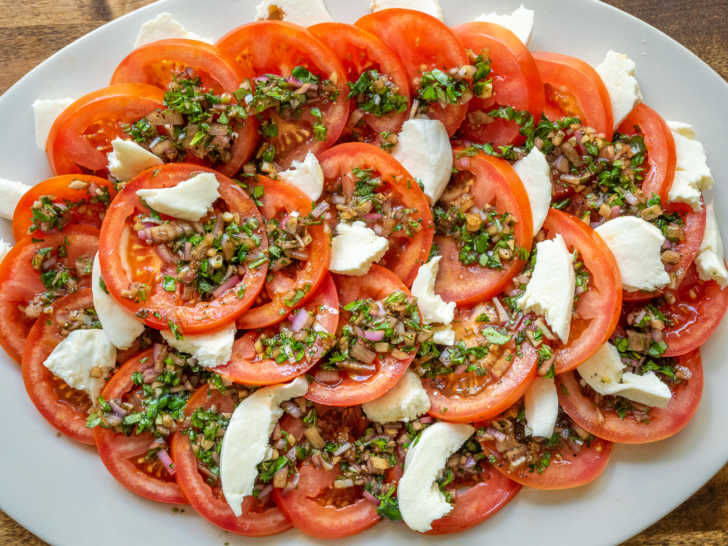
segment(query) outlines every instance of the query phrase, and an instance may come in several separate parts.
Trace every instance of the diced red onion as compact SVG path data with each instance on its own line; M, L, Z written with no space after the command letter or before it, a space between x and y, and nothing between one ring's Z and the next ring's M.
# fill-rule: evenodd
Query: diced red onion
M156 452L157 457L164 466L170 476L174 476L176 472L175 467L174 469L174 464L169 454L166 449L162 449Z
M468 469L474 467L476 463L475 459L471 456L469 456L471 455L467 456L464 464L464 468Z
M368 501L375 505L379 505L379 500L373 495L369 492L365 490L362 493L364 498Z
M153 383L155 381L159 374L154 368L149 368L142 373L142 378L144 383L147 384Z
M261 490L258 496L258 499L264 499L268 497L272 491L274 487L270 484L269 484Z
M295 403L291 401L287 401L280 405L284 411L290 415L295 418L300 418L302 415L302 411L300 407Z
M369 221L376 221L382 218L382 215L378 213L369 213L365 215L365 219Z
M497 312L499 320L502 322L506 322L511 318L505 308L497 297L492 300Z
M284 495L289 492L296 488L298 484L300 476L298 472L292 477L289 481L288 485L282 490L282 494L284 494Z
M311 214L313 217L318 218L330 208L328 201L321 201L321 202L317 204L315 208L312 210Z
M140 239L147 243L151 242L151 232L149 227L144 228L146 229L139 230L137 234Z
M153 363L157 364L156 363L158 359L162 349L162 344L156 342L153 346Z
M363 333L365 338L370 341L376 342L380 341L384 338L384 334L385 334L383 330L365 330Z
M113 410L114 414L121 418L125 417L126 416L128 412L113 400L108 400L108 403L112 410Z
M192 245L190 241L186 241L184 245L184 251L183 249L184 259L186 261L190 261L191 257Z
M213 291L213 297L215 298L219 297L236 285L240 282L241 278L239 275L233 275Z
M425 415L425 416L420 417L419 421L423 424L428 424L432 422L433 421L433 417Z
M297 332L301 330L305 324L308 318L308 311L305 309L299 309L295 314L291 320L291 328L293 332Z
M454 372L456 374L461 374L466 372L467 366L466 364L461 364L457 366Z
M506 435L503 433L491 427L487 428L487 433L492 436L497 440L495 441L503 441L506 439Z
M619 216L620 214L620 207L615 205L615 206L612 207L610 214L610 218L615 218Z
M157 253L163 261L167 263L172 264L176 263L176 259L167 246L163 244L161 244L157 246L156 245L155 249Z
M340 382L340 376L337 371L320 369L315 373L314 377L317 382L327 384L332 384Z

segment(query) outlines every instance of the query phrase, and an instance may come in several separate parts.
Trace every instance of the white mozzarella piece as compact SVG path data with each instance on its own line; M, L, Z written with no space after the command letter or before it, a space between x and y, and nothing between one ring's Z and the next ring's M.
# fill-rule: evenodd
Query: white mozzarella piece
M449 457L461 447L475 431L471 425L436 422L422 432L417 442L408 451L405 459L404 472L399 482L397 493L400 511L404 522L412 529L423 533L430 530L432 522L448 514L454 507L446 501L436 482Z
M380 423L388 423L400 421L409 422L426 413L430 408L430 400L417 374L408 370L395 387L379 398L362 405L363 410L370 420Z
M332 22L333 20L323 0L263 0L256 7L256 18L260 20L265 20L270 18L271 12L275 13L279 10L283 12L283 20L306 27L314 25L319 23Z
M0 238L0 261L2 261L11 249L12 249L13 245L7 241L3 240L5 239Z
M445 127L442 121L422 118L406 120L398 136L398 144L392 149L392 154L413 177L422 183L424 192L432 205L437 201L444 191L452 174L453 159L451 143Z
M16 206L22 197L31 187L28 185L21 182L0 178L0 218L12 220Z
M701 198L701 191L712 187L714 182L711 171L707 164L707 157L702 143L696 139L695 131L691 126L682 122L667 121L667 123L671 130L675 144L677 159L675 175L668 196L669 201L683 202L690 205L694 210L698 211L702 209Z
M533 273L524 293L518 301L518 305L525 311L531 310L544 316L551 329L556 333L563 343L568 343L572 315L575 290L575 273L573 265L573 256L569 251L561 235L557 234L553 239L541 241L536 246L537 252L535 265Z
M220 196L218 190L219 184L215 175L209 172L203 172L183 181L172 187L143 189L136 192L138 197L142 198L150 207L159 212L177 218L193 222L201 219L206 214L213 204Z
M486 14L485 13L476 18L475 21L494 23L504 27L508 29L512 32L527 46L533 31L535 12L522 5L510 14L499 15L494 12Z
M252 494L257 474L257 465L266 459L270 450L269 438L283 412L279 404L292 398L302 396L308 391L308 381L301 376L288 383L259 389L243 400L234 411L223 438L220 459L220 476L223 494L234 514L239 518L242 514L242 503L244 498Z
M537 437L549 438L553 435L554 429L558 416L559 405L557 392L553 378L543 377L536 377L531 384L525 394L524 401L526 423L531 432L532 436Z
M439 323L442 324L449 324L452 322L456 305L455 302L445 302L440 295L435 293L435 284L439 268L439 264L441 260L441 255L433 258L427 263L421 266L418 270L417 275L412 285L411 290L416 299L425 324Z
M185 39L196 40L212 43L212 40L201 37L197 34L187 31L181 23L175 19L170 13L165 12L159 14L154 18L143 23L138 34L134 47L137 48L144 45L161 40L168 39L176 39L181 38Z
M103 331L114 346L120 349L128 349L144 330L144 324L132 313L114 299L102 283L99 258L97 253L93 262L91 286L94 306Z
M165 341L172 347L184 353L188 353L198 360L199 365L208 368L213 368L226 364L230 359L237 329L234 322L218 330L210 333L191 335L185 335L179 340L171 331L165 330L160 332Z
M312 152L308 152L303 162L294 160L289 169L280 173L280 177L286 182L295 186L305 193L312 201L317 201L321 195L323 190L324 178L322 169L317 158Z
M705 281L714 280L724 289L728 284L728 271L725 264L724 248L718 224L714 203L711 201L706 204L706 225L703 239L699 253L695 260L698 273L700 279Z
M107 378L116 365L116 350L101 329L79 329L71 332L61 343L57 345L43 363L46 368L72 388L86 392L95 405Z
M653 291L669 284L670 278L664 267L661 258L661 249L665 239L660 229L644 220L633 216L623 216L608 221L596 228L596 232L601 236L615 257L620 271L623 287L629 291L643 290L648 291Z
M124 140L117 137L111 143L114 150L107 155L108 164L107 167L111 175L119 181L128 181L144 170L164 163L159 157L145 149L136 143L130 140Z
M650 371L642 375L638 375L630 372L625 372L622 376L622 383L619 389L615 394L623 397L638 403L653 407L664 408L669 404L672 394L668 386L658 378L654 372Z
M374 12L389 9L396 8L409 9L423 12L439 19L443 21L443 15L441 7L438 0L370 0L370 12Z
M34 118L36 146L41 150L45 150L48 137L53 124L58 116L69 106L76 100L67 97L59 99L38 99L33 102L32 106Z
M533 232L534 236L540 231L550 208L552 192L552 185L549 165L544 154L535 146L528 155L514 163L514 168L525 188L529 198L533 223Z
M436 344L442 345L449 346L455 345L456 341L456 334L452 326L448 325L433 329L432 341Z
M354 276L363 276L368 272L372 264L382 258L389 248L389 239L379 236L362 221L357 221L351 224L340 222L337 226L337 234L332 240L331 251L330 271L335 273Z
M613 111L614 127L618 127L632 110L636 104L642 101L643 97L635 73L636 65L634 61L624 54L609 50L604 60L595 68L601 78L608 92Z

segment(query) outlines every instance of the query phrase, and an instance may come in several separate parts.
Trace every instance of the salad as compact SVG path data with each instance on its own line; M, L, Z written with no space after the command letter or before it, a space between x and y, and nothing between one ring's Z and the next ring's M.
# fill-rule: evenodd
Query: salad
M524 7L448 27L436 1L373 0L370 12L352 25L333 21L322 1L263 0L253 22L241 25L213 43L186 30L168 13L143 24L135 47L111 73L109 86L77 98L50 98L34 102L37 145L45 150L53 177L33 184L0 179L0 215L11 221L15 244L0 240L0 346L20 367L27 394L48 423L68 438L95 447L106 469L128 490L151 501L189 506L214 525L243 536L268 536L293 528L318 539L353 536L388 518L426 534L456 533L479 524L511 502L522 487L550 490L578 487L596 480L609 463L613 443L642 444L669 438L688 425L700 402L704 378L700 352L728 309L728 274L716 214L708 190L714 183L703 146L689 123L666 121L645 102L632 59L611 50L597 67L565 54L528 50L535 14Z

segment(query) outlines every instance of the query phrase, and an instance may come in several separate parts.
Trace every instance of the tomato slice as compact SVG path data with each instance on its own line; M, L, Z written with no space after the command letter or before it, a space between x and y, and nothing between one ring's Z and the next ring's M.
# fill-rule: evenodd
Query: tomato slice
M199 470L197 459L188 438L183 432L177 431L172 438L172 456L175 463L177 482L192 506L200 515L212 523L228 531L245 536L267 536L279 533L291 528L291 522L272 502L262 503L253 496L245 497L242 507L243 513L240 517L236 517L225 500L219 482L212 487ZM213 404L218 412L234 412L235 404L232 398L204 385L191 396L185 408L185 413L190 416L196 408L209 409Z
M253 329L271 326L285 319L289 312L306 304L317 291L327 274L331 256L330 233L328 225L322 223L310 225L307 230L313 240L308 247L308 258L302 261L298 261L284 268L271 272L267 285L270 301L249 309L238 319L237 326L241 329ZM263 187L263 194L259 201L263 204L260 209L265 219L282 221L291 214L298 215L302 220L311 212L312 202L303 192L296 187L280 180L275 180L259 175L255 186ZM269 240L270 249L276 242Z
M447 515L432 522L432 529L427 534L435 535L459 532L479 524L495 514L509 503L521 489L520 485L495 471L489 465L480 475L480 481L463 489L459 488L456 491L453 510Z
M289 314L289 321L276 328L247 332L234 343L231 361L224 366L214 369L217 373L238 383L253 385L266 385L286 382L304 373L319 361L331 346L330 339L323 337L316 337L311 346L307 348L299 361L292 363L289 359L279 364L274 358L262 358L256 353L255 344L264 333L268 338L278 334L283 326L290 332L298 312ZM332 275L326 275L318 290L303 308L314 317L314 324L332 336L336 335L339 319L339 301Z
M175 163L144 171L127 184L114 201L108 211L101 231L99 256L106 285L117 301L134 313L138 313L149 326L158 329L168 329L173 322L183 333L193 333L211 330L229 323L249 308L264 285L267 271L267 262L254 268L248 267L237 283L209 301L193 300L183 301L180 289L169 292L163 286L165 272L176 275L176 264L165 263L153 246L145 244L133 229L131 223L134 216L141 212L148 215L148 210L136 195L138 189L171 187L201 172L213 172L219 183L220 202L232 213L238 213L242 219L253 218L258 219L259 252L266 252L268 244L263 227L263 219L253 200L232 180L210 169L189 164ZM133 283L140 283L150 287L146 299L138 302L123 295ZM239 288L245 286L244 292Z
M13 218L13 234L17 241L32 233L34 237L59 231L68 225L86 224L99 229L109 204L117 193L112 183L105 179L89 175L63 175L51 178L39 183L26 192L17 204ZM42 199L42 206L36 208L46 217L33 213L34 203Z
M126 127L157 109L163 107L164 92L156 87L142 84L132 83L113 85L85 95L72 104L58 116L50 130L46 146L46 151L51 169L55 175L64 174L87 173L103 176L107 174L107 154L112 150L111 141L115 138L123 136Z
M676 167L676 153L674 139L671 131L662 117L654 110L643 103L638 103L617 129L617 132L628 135L642 133L647 151L647 159L648 169L644 176L641 188L647 197L657 194L661 199L662 203L668 203L668 193L673 180Z
M235 65L222 56L215 46L200 41L183 39L167 39L144 45L134 50L118 65L111 79L111 84L134 83L148 84L166 90L174 74L191 68L200 79L203 87L217 94L225 93L232 94L237 90L244 79L253 77L252 72L244 70L240 65ZM235 128L237 137L232 147L232 159L223 165L214 165L218 170L228 176L234 176L248 159L254 154L258 141L257 123L251 118Z
M595 353L609 338L618 322L622 305L621 279L615 258L607 246L594 230L573 215L551 208L544 223L543 229L549 238L560 234L570 251L577 251L590 276L587 291L580 296L572 320L568 343L564 344L559 343L554 347L556 373L562 373L577 367Z
M663 409L654 407L649 409L649 421L641 423L632 418L621 418L616 412L600 410L591 399L583 394L576 372L569 372L556 377L560 405L578 426L598 437L616 443L638 444L654 442L675 435L687 425L697 410L702 395L703 383L702 360L699 349L677 357L679 365L687 367L692 375L690 379L672 387L672 397L667 407Z
M438 19L422 12L404 9L387 9L366 15L358 20L355 24L377 36L398 55L408 74L410 81L410 88L413 94L418 90L422 73L437 68L445 72L453 68L458 68L469 64L466 52L451 29ZM428 111L429 118L441 120L447 129L448 135L452 136L463 121L468 109L467 103L459 104L449 104L444 107L433 102Z
M338 92L337 98L320 106L320 122L325 126L325 137L322 141L315 138L314 125L319 119L308 110L298 119L285 119L269 110L262 114L263 119L270 119L276 123L277 135L270 140L275 149L275 161L285 170L293 160L302 160L308 152L318 153L333 145L340 137L348 118L349 102L346 97L348 92L345 73L335 54L307 30L297 25L280 21L259 21L243 25L223 36L216 45L221 53L237 65L259 77L270 73L289 78L294 68L302 66L323 80L328 79L334 84Z
M375 506L363 497L342 507L325 503L321 497L328 491L334 490L333 485L340 472L336 467L330 470L315 467L311 464L304 464L300 469L298 487L284 494L278 489L274 489L273 495L281 509L290 519L298 530L317 538L341 538L357 534L375 525L380 519Z
M499 119L486 123L477 123L477 115L470 115L474 112L486 112L498 107L509 106L522 111L528 111L536 121L540 120L545 104L544 86L535 61L528 49L511 31L497 24L481 22L471 22L455 27L453 31L463 46L477 54L487 50L491 63L490 77L493 83L493 97L487 99L475 98L469 103L468 116L460 129L465 138L480 143L490 143L496 145L508 145L522 142L524 138L520 133L520 128L515 122Z
M357 109L356 100L352 98L349 118L345 132L347 136L359 141L374 142L378 140L382 132L398 133L402 125L406 121L409 110L409 83L406 70L395 53L375 35L359 27L342 23L331 22L314 25L308 29L337 56L343 67L348 81L350 85L356 82L363 73L370 70L376 70L381 74L387 76L397 88L396 93L407 98L407 107L401 112L394 111L380 117Z
M46 368L43 363L52 351L66 336L61 330L61 325L69 319L69 315L75 311L94 310L91 289L82 289L59 300L54 304L52 312L36 321L29 334L22 362L23 380L30 399L44 418L54 427L62 433L79 442L90 445L95 445L92 430L86 427L87 413L92 404L87 393L70 387Z
M352 376L346 373L340 374L337 382L325 383L317 380L316 367L312 373L313 377L306 398L311 401L330 406L349 406L361 404L377 398L395 386L414 358L416 350L406 358L399 361L388 353L382 353L375 359L376 372L365 377ZM373 265L367 275L362 277L334 275L334 279L338 292L339 303L342 307L355 300L364 299L381 300L397 290L410 296L409 291L395 274L381 266ZM341 325L347 321L339 321Z
M174 479L156 457L147 460L146 455L155 439L150 432L128 436L98 426L92 430L99 455L103 463L115 479L122 485L135 494L157 502L176 504L188 504L187 499ZM102 391L102 397L107 400L122 399L137 388L132 379L134 372L141 373L154 366L153 350L147 350L127 361L112 377Z
M20 362L24 351L25 341L36 319L43 316L43 310L56 299L70 292L90 286L91 272L91 264L98 247L98 230L90 226L79 225L67 227L64 232L44 236L39 239L28 236L20 240L10 251L0 265L0 344L12 359ZM48 251L48 256L38 269L33 267L33 258ZM61 282L63 271L68 272L69 280ZM58 271L59 277L50 277L49 271ZM48 287L42 281L45 277ZM25 313L20 307L27 308ZM42 272L41 267L48 267Z
M507 212L516 218L513 236L515 244L514 253L521 249L526 255L531 249L533 234L532 216L527 194L518 176L507 161L480 153L469 157L461 148L454 149L455 167L460 171L472 174L474 178L471 193L476 207L483 207L488 204L493 204L500 215ZM459 305L469 305L492 297L501 292L511 279L523 269L526 261L515 256L508 265L499 269L483 267L476 263L466 266L460 261L458 243L454 238L445 236L435 236L435 242L439 247L442 258L435 287L435 291L446 301L453 301Z
M564 117L578 117L584 126L591 127L604 135L607 140L612 140L614 122L610 98L606 88L598 73L587 63L579 59L556 53L544 52L532 52L544 84L546 101L545 114L549 119L554 120Z
M389 237L390 245L389 250L379 263L392 271L408 286L412 284L420 265L426 261L431 248L434 232L431 209L427 198L408 172L390 155L376 146L360 143L347 143L335 146L321 155L319 159L324 175L324 196L349 183L353 186L352 173L353 169L371 170L371 179L379 178L381 182L373 191L380 194L392 194L392 205L415 210L410 218L418 220L420 229L408 236L404 230L393 231ZM382 220L381 215L376 214L364 216L363 221L376 232L376 225ZM338 215L332 215L328 218L332 228L338 222Z

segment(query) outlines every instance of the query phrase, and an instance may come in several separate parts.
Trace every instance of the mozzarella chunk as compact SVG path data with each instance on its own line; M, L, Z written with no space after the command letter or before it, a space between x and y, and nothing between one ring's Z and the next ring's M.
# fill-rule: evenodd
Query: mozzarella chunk
M680 122L667 121L667 123L671 130L675 144L677 159L675 175L668 196L668 200L687 203L696 211L702 210L701 191L712 187L714 182L711 171L707 164L707 159L704 148L701 142L697 140L695 132L690 125Z
M601 78L608 92L613 112L614 125L616 129L632 110L637 103L641 102L643 98L638 81L635 76L636 63L625 54L609 50L604 60L595 68Z
M446 501L436 482L450 456L458 450L470 437L475 430L471 425L436 422L422 432L416 444L410 447L405 459L404 472L399 482L397 493L401 515L405 523L412 529L423 533L431 529L431 523L449 513L454 507Z
M1 238L0 239L0 260L1 262L12 248L14 246L10 243Z
M535 12L521 5L509 15L508 14L500 15L493 12L486 14L485 13L476 18L475 21L494 23L504 27L508 29L512 32L527 46L533 31Z
M706 204L706 225L704 234L699 253L695 260L697 270L700 279L706 281L714 280L724 289L728 284L728 270L726 270L725 262L724 249L713 202L711 201Z
M531 432L532 436L537 437L550 438L553 434L555 425L558 417L559 405L557 392L553 378L543 377L536 377L531 384L525 394L524 400L526 423Z
M0 218L12 220L16 206L22 197L22 196L32 187L21 182L0 178Z
M398 137L398 143L392 151L393 157L414 177L422 183L424 192L432 205L437 201L444 191L452 174L453 159L451 143L444 125L441 121L422 118L408 120L404 123Z
M540 231L550 208L552 192L552 186L550 168L545 155L535 146L527 156L517 161L513 166L524 186L528 195L532 215L534 236Z
M114 150L107 155L108 163L107 167L111 175L119 181L128 181L144 170L164 163L159 157L145 149L136 143L130 140L124 140L117 137L111 143Z
M322 169L317 158L312 152L308 152L304 161L293 161L289 169L280 173L280 177L286 182L295 186L305 193L312 201L317 201L321 195L323 190L324 178Z
M332 240L331 251L330 271L335 273L354 276L363 276L368 272L372 264L382 258L389 248L389 239L379 236L362 221L357 221L351 224L340 222L337 226L337 234Z
M575 273L573 265L573 256L569 251L561 235L557 234L553 239L541 241L536 246L537 252L535 265L533 273L524 293L517 303L523 311L531 310L544 316L551 329L556 333L563 343L568 343L572 315L575 290Z
M671 398L671 390L652 371L640 376L630 372L624 372L625 367L616 348L610 343L605 343L595 354L577 368L579 375L596 392L603 395L617 395L645 405L663 408L667 406Z
M302 375L289 383L259 389L243 400L234 411L223 438L220 456L220 476L223 494L234 514L239 518L242 514L242 503L244 498L252 494L257 474L257 465L266 459L270 451L269 438L283 412L279 404L292 398L302 396L308 391L308 381Z
M102 283L99 258L97 253L94 258L92 272L92 287L93 303L103 331L114 346L120 349L128 349L144 330L144 324L132 313L114 299Z
M115 369L116 361L116 350L101 329L80 329L73 331L60 343L53 350L43 363L46 368L72 388L86 392L95 406L98 397L111 370Z
M613 254L618 264L624 288L629 291L635 291L640 290L653 291L669 284L670 278L661 260L661 248L664 242L665 238L660 229L640 218L629 216L625 216L610 220L596 228L596 232L601 236Z
M144 45L161 40L181 38L185 39L196 40L212 43L211 39L205 39L194 33L188 32L180 22L175 19L170 13L164 12L158 15L154 18L143 23L138 34L134 47L137 48Z
M389 423L399 421L408 422L416 419L427 412L430 408L430 400L417 374L408 370L395 387L379 398L362 405L363 410L370 420L380 423Z
M448 325L433 329L432 341L436 344L442 345L449 346L455 345L456 339L456 334L452 326Z
M36 146L41 150L45 150L48 137L53 124L58 116L69 106L76 100L67 97L59 99L38 99L33 102L32 107L34 116L35 134Z
M334 21L323 0L263 0L256 7L256 18L260 20L273 19L279 18L279 11L283 12L283 20L306 27L320 23L329 22Z
M170 346L184 353L188 353L197 359L199 365L208 368L214 368L225 364L231 359L236 330L237 330L234 322L218 330L210 333L191 335L186 335L179 339L170 331L162 330L161 335Z
M213 204L220 196L218 190L219 184L215 175L209 172L203 172L179 183L175 186L164 188L156 188L137 190L137 196L143 199L153 209L164 214L177 218L193 222L200 220L206 214Z
M444 21L442 10L438 0L370 0L370 12L374 12L389 9L396 8L409 9L423 12Z
M440 295L435 293L435 284L439 268L439 264L441 260L441 255L433 258L427 263L421 266L418 270L417 275L412 285L411 290L416 299L425 324L437 323L448 324L452 322L456 305L455 302L445 302Z

